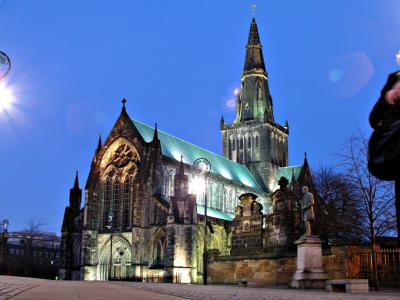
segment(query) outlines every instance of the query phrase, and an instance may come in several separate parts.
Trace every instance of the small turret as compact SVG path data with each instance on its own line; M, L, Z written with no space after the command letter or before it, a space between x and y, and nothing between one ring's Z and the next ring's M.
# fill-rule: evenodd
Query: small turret
M221 116L220 124L220 128L223 129L225 125L224 118L225 117Z
M101 135L100 133L97 147L96 152L99 152L101 150L102 146L102 140Z
M155 125L155 126L153 138L152 142L155 143L159 143L158 130L157 126L158 126L156 122Z
M76 171L76 177L75 175L74 185L72 189L70 189L70 192L69 201L71 209L76 213L80 210L81 205L82 189L80 189L79 184L78 175L78 171Z

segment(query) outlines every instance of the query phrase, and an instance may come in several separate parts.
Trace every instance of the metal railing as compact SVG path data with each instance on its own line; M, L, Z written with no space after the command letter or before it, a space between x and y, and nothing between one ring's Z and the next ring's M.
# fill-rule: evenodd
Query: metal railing
M392 287L400 287L400 248L392 248L390 249L380 249L376 251L377 270L379 283L381 286ZM354 253L350 256L349 265L350 276L353 278L358 278L369 279L372 285L374 284L375 278L373 268L373 259L371 249L365 249Z

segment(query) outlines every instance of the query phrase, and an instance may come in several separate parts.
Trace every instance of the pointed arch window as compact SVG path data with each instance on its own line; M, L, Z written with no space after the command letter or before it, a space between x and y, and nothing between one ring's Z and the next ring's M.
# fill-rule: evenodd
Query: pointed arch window
M252 153L251 136L248 136L247 139L247 159L249 162L252 161Z
M120 184L118 179L116 179L113 184L113 202L112 209L114 217L113 218L113 228L115 229L119 227L120 213L119 215L120 201L120 196L119 198L120 192Z
M110 211L111 207L111 202L110 204L111 198L111 182L109 177L107 177L104 183L103 190L103 200L104 198L103 207L103 229L105 229L108 224L108 215Z
M246 120L250 120L252 116L251 115L251 111L248 103L246 103L244 113L244 119Z
M231 159L232 159L232 140L229 139L228 144L228 158Z
M130 183L130 177L127 177L125 180L124 184L123 195L123 228L128 228L130 227L130 223L129 218L130 220L131 202Z
M262 90L260 82L258 85L258 96L257 94L258 97L257 98L259 101L262 100Z

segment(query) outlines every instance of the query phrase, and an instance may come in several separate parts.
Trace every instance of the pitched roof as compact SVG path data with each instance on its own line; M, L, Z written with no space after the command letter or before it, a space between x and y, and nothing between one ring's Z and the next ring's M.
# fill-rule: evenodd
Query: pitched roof
M183 162L187 164L192 165L197 158L204 158L208 159L211 165L211 172L233 181L237 182L249 187L253 188L261 192L263 191L246 166L234 162L226 158L209 151L183 140L173 136L158 129L158 136L161 144L162 154L173 159L180 161L182 154L183 158ZM145 141L148 142L152 141L154 133L154 128L133 119L134 124Z
M296 165L298 166L294 166L282 167L278 168L276 178L276 185L274 188L274 190L278 188L278 182L281 177L285 177L289 181L288 186L290 186L292 179L293 173L297 181L299 179L303 166L301 165Z

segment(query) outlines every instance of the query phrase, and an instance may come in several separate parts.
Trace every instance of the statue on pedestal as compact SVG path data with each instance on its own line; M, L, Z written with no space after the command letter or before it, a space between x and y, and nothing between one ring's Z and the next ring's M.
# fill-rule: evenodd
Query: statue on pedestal
M311 221L312 223L315 219L314 206L315 203L313 194L308 191L308 187L303 185L302 189L303 195L301 202L302 208L302 213L303 221L305 225L306 232L306 236L310 236L312 235L311 226Z

